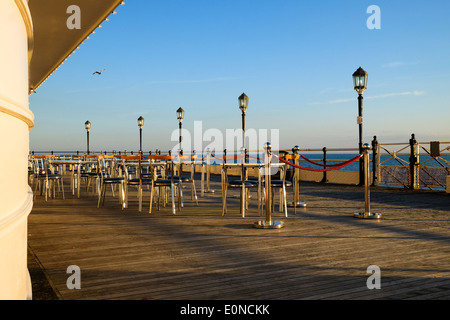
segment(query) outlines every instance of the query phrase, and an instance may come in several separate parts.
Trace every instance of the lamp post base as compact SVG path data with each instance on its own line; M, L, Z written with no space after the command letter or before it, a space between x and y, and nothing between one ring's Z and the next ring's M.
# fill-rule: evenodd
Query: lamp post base
M256 228L261 229L279 229L283 227L284 227L284 223L281 221L272 221L263 220L255 222L253 226Z
M378 213L354 213L353 217L355 218L366 219L380 219L382 218L382 214Z

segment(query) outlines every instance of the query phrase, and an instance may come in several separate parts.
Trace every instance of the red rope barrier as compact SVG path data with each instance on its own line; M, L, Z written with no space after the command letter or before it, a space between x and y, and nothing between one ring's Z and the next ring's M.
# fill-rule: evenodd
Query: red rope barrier
M309 159L302 155L300 155L302 158L308 162L318 166L325 167L337 167L345 164L354 162L353 159L347 160L341 163L335 164L330 164L326 165L315 162Z
M333 167L324 169L317 169L304 167L296 165L288 161L278 157L279 159L280 160L285 163L297 168L310 171L316 171L321 172L335 170L342 168L356 161L362 157L362 155L361 155L356 156L356 157L345 162Z

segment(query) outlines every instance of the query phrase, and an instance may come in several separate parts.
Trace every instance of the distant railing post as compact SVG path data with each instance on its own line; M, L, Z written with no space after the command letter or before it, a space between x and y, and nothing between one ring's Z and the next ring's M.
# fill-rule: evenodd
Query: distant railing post
M377 186L378 184L378 146L379 144L376 136L374 136L372 143L372 176L373 174L372 184L373 186Z
M324 167L326 166L327 162L327 148L325 147L321 150L323 150L323 163ZM326 183L327 181L327 171L323 171L323 177L321 182Z
M418 162L417 153L417 141L415 138L415 134L413 134L412 133L410 141L409 139L410 149L410 155L409 159L410 165L409 163L410 169L410 188L413 189L417 189L418 187L418 183L417 166Z

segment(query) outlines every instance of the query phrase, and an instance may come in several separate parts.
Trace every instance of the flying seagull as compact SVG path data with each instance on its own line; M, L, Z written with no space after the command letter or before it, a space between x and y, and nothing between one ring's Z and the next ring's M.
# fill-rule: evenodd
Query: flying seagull
M96 71L92 74L95 75L96 74L101 75L102 73L105 69L100 70L102 71Z

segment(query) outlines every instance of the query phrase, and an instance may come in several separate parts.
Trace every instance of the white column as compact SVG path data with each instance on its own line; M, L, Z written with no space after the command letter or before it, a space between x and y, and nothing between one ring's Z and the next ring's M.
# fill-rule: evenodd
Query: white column
M28 299L32 297L30 276L27 267L27 218L32 208L32 193L27 181L27 160L29 149L29 130L33 127L34 117L29 109L28 96L28 68L31 55L33 37L31 19L27 0L0 0L0 7L0 149L0 299Z

